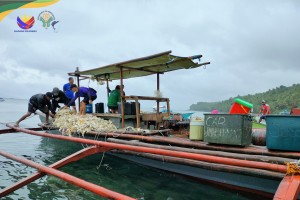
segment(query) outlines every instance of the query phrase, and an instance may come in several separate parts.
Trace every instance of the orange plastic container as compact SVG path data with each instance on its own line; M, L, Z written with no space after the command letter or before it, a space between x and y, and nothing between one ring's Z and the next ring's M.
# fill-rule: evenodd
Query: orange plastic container
M250 112L251 108L247 107L236 102L234 102L229 112L231 114L248 114Z

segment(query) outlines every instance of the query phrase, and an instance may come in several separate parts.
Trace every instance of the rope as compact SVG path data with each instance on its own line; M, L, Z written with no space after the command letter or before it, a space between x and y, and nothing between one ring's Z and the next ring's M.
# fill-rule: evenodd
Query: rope
M286 162L287 168L287 173L285 174L290 175L300 175L300 159L299 161L293 162Z
M96 168L98 170L100 170L104 157L105 153L105 150L102 154L102 157L99 164ZM107 140L107 132L104 139L105 143ZM108 166L108 165L107 164L107 166Z

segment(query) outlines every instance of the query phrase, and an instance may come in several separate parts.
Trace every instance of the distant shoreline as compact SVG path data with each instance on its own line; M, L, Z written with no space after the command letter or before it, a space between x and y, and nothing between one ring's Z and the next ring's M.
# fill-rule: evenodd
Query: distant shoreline
M5 99L6 100L28 100L26 99L14 98L10 98L0 97L1 98Z

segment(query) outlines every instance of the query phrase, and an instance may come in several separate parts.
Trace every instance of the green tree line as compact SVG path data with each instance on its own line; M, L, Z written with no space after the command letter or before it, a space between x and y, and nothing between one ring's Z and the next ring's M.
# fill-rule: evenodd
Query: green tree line
M218 109L221 112L229 112L232 104L235 98L239 98L244 100L253 104L253 112L255 113L259 112L259 109L261 105L261 100L265 100L270 106L272 114L279 114L280 112L287 111L289 112L293 106L300 106L300 84L295 84L289 87L287 87L282 85L280 86L262 93L258 93L251 95L249 94L244 96L240 96L232 97L227 100L216 102L198 102L190 106L190 110L210 112L214 109Z

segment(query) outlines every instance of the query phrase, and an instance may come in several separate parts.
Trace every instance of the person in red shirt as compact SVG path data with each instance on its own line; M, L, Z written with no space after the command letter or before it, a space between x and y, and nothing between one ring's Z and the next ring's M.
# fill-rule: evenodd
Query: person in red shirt
M268 104L267 105L265 100L262 100L262 104L260 108L260 110L258 114L261 114L260 118L258 122L259 124L264 118L264 120L266 119L266 115L271 114L270 107Z

